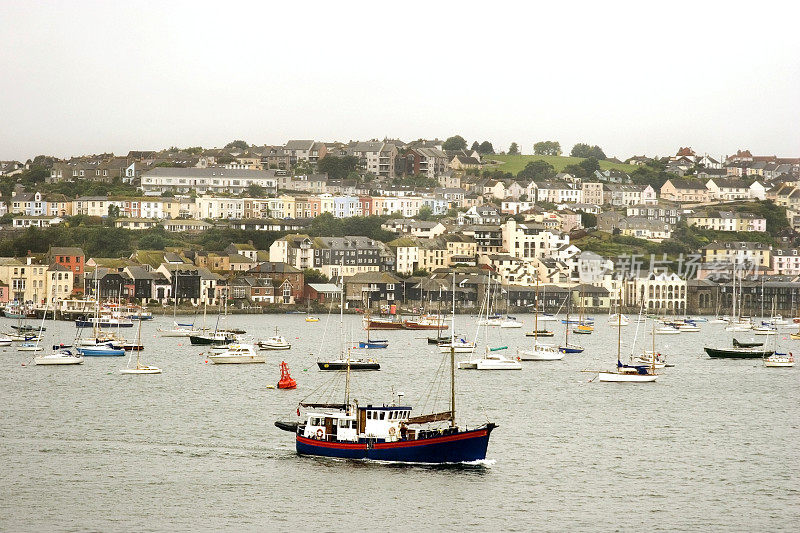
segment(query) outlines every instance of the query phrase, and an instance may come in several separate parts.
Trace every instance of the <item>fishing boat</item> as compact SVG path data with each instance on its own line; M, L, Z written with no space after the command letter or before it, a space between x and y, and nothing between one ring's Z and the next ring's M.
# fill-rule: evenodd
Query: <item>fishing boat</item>
M558 351L564 354L582 353L585 349L579 345L569 342L569 333L570 327L568 323L565 328L565 336L564 343L558 347ZM568 301L567 302L566 315L568 321L569 319L571 304L571 300L572 292L571 289L567 297Z
M298 454L349 459L386 461L390 462L439 464L473 462L485 459L490 435L497 425L488 423L471 428L458 426L456 421L455 373L454 352L450 353L450 406L448 411L411 416L412 407L393 402L379 406L365 405L350 401L350 366L346 371L344 399L342 403L319 403L301 402L300 407L307 409L300 422L275 421L276 427L295 434L296 450Z
M128 362L125 368L118 370L122 374L159 374L163 371L156 366L145 365L141 363L141 353L143 349L141 342L141 321L140 319L137 331L137 336L135 348L130 353ZM132 359L134 352L136 355L136 365L131 367Z
M278 334L278 328L276 327L274 336L269 337L266 341L262 341L257 344L260 350L287 350L291 348L291 344L282 336Z
M61 349L51 354L35 356L33 360L35 365L65 365L82 364L84 361L84 357L80 354L76 354L68 349Z
M777 352L773 354L764 358L764 367L791 367L795 366L795 361L792 353L790 351L788 354L784 353L777 353Z
M212 354L208 356L208 360L215 364L235 364L262 363L266 363L266 354L258 354L253 344L241 344L235 343L229 345L225 350L217 354Z
M598 373L597 379L601 382L634 383L640 383L655 382L657 377L653 362L649 365L623 364L621 361L621 335L623 320L617 320L616 323L618 332L617 351L617 368L613 371L602 371ZM619 312L619 305L620 297L617 304L618 310L617 316L622 316Z

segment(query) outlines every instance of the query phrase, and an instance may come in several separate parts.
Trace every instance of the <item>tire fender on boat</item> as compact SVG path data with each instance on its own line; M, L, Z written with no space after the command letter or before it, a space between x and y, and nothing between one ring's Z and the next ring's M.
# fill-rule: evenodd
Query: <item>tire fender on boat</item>
M394 436L396 433L396 429L394 427L390 427L388 431L388 433L390 436Z
M316 435L318 438L322 438L324 434L323 430L322 429L318 429L316 433Z

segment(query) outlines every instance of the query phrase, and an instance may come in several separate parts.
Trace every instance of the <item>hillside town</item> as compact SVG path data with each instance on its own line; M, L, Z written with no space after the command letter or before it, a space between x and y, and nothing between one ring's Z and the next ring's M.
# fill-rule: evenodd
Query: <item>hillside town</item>
M220 242L216 249L173 246L133 250L124 256L87 255L80 246L54 246L0 258L0 303L63 306L85 296L122 299L149 305L228 306L232 309L259 311L324 304L338 300L343 286L348 308L421 308L452 298L452 275L456 282L456 298L462 310L477 307L490 280L500 283L506 308L528 309L541 288L544 308L557 308L567 295L594 310L608 309L617 304L665 313L715 313L731 304L731 281L735 276L742 285L744 310L774 301L779 312L793 313L800 301L794 282L800 274L800 256L796 231L800 225L800 158L753 155L745 149L718 159L683 146L672 156L600 160L615 166L603 168L593 157L557 172L546 162L545 173L526 178L532 163L516 175L503 171L503 162L488 144L452 147L452 139L405 142L390 139L340 143L292 139L282 146L252 146L238 140L222 149L173 149L75 157L0 162L0 177L8 194L0 204L4 239L23 231L42 231L72 224L107 226L140 234L156 231L176 235L194 235L220 228L276 234L268 247L246 242ZM324 220L366 217L384 236L323 234L318 231ZM116 187L121 193L90 195L60 193L88 183ZM643 169L663 177L662 182L642 183ZM701 239L689 244L687 233Z

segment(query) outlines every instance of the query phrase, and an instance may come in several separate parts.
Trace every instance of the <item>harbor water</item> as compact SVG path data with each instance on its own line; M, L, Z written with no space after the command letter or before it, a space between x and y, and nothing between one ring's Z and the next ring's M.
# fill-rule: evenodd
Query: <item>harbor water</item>
M172 321L162 316L142 325L143 362L163 368L161 375L119 375L128 357L86 358L84 365L39 367L30 364L31 354L0 347L0 527L7 531L179 531L212 530L311 531L439 530L450 531L789 531L800 525L799 403L800 368L765 368L760 360L712 360L703 353L703 345L731 346L731 338L752 339L752 333L726 333L721 325L702 324L700 332L656 337L657 348L675 367L663 369L656 384L600 384L589 371L615 368L618 330L599 315L594 334L569 338L587 349L552 362L523 362L523 371L457 371L457 416L460 424L496 423L485 464L462 466L417 466L344 461L296 456L293 436L274 427L275 419L294 421L299 400L318 390L309 400L341 400L345 391L326 386L335 376L317 369L316 357L339 355L341 329L353 342L366 338L357 316L323 316L319 323L306 323L303 315L227 316L225 326L244 328L253 341L273 335L276 327L293 344L291 350L267 352L267 365L215 365L208 363L202 346L191 346L188 339L159 337L156 327L170 327ZM371 337L389 339L389 348L367 352L381 363L381 371L354 374L352 396L362 404L390 403L400 392L415 414L448 406L449 380L432 381L450 360L423 339L436 331L373 331ZM479 349L508 345L507 356L533 343L523 332L533 329L533 316L519 315L526 325L520 329L491 328L478 334ZM650 326L623 326L623 359L633 350L650 348ZM72 341L76 328L68 322L48 322L42 345ZM274 390L284 359L298 383L298 390ZM471 339L476 336L476 318L459 315L456 330ZM777 340L780 349L800 352L800 341L790 341L787 329ZM546 342L563 343L564 324L548 322L557 335ZM3 331L16 322L0 318ZM133 341L137 328L122 330ZM755 337L771 345L771 337Z

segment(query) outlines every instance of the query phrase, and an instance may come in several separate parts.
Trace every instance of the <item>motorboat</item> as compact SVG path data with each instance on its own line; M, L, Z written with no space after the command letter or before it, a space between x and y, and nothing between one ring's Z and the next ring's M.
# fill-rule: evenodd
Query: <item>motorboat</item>
M531 349L519 349L517 352L518 358L523 361L541 361L562 360L566 352L560 351L558 347L551 344L535 343Z
M61 349L53 353L45 355L38 355L34 356L34 365L61 365L82 364L84 361L84 357L80 354L76 354L68 349Z
M764 358L764 367L791 367L795 366L795 361L792 353L777 353L776 353Z
M318 322L321 320L317 317L313 316L309 316L305 317L305 319L306 322Z
M265 341L258 342L257 344L260 350L287 350L291 348L291 344L286 340L286 338L278 334L278 330L276 327L275 335L270 337Z
M215 364L235 364L258 363L266 363L266 355L257 353L253 344L230 344L223 353L209 355L208 360Z
M4 335L0 335L0 346L9 346L12 344L13 340L11 337Z
M189 337L192 345L227 345L236 342L237 338L233 335L228 333L217 331L217 332L198 335L190 335Z
M37 342L24 342L17 347L18 351L30 351L34 352L43 351L43 347L39 346Z

